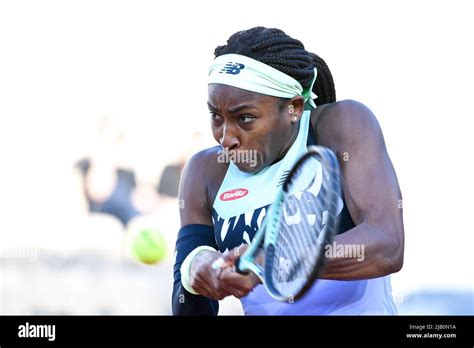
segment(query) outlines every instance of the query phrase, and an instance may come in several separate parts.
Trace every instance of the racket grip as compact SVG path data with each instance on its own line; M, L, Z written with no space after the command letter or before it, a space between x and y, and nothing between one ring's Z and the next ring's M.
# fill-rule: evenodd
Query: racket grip
M246 275L250 272L247 270L242 270L240 266L241 257L240 256L236 259L235 264L235 271L240 274L245 275Z

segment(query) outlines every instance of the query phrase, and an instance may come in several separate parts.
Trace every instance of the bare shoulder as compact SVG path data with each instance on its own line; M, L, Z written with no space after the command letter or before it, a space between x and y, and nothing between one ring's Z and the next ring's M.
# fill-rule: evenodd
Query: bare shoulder
M217 158L221 149L221 146L213 146L215 147L208 148L200 151L194 154L188 161L186 165L187 167L191 167L194 170L204 170L210 166L218 165Z
M208 202L213 202L215 196L225 176L228 167L228 163L222 163L218 161L218 157L222 149L221 146L216 146L199 151L193 155L188 161L184 170L183 178L182 180L187 182L190 185L194 187L196 185L200 186L202 191L206 190Z
M361 138L374 137L381 137L382 135L378 121L372 111L364 104L354 100L347 99L330 104L323 105L318 113L312 114L313 125L318 142L333 149L337 149L339 144L346 143L351 143Z

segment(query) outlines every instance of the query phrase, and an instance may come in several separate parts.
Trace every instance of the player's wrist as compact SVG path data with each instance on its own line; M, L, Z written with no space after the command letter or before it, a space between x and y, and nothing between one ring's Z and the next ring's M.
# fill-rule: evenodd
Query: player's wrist
M181 282L184 288L189 292L195 295L199 295L191 286L195 273L196 266L202 263L202 256L211 253L218 253L213 247L203 245L196 248L186 257L182 264L180 269L181 275Z

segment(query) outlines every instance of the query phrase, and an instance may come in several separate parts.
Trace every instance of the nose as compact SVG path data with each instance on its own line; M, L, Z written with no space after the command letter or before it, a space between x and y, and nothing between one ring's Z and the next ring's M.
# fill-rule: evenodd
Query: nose
M223 130L223 134L219 142L223 148L228 148L229 150L234 149L240 146L240 142L234 131L229 127L226 125L224 125Z

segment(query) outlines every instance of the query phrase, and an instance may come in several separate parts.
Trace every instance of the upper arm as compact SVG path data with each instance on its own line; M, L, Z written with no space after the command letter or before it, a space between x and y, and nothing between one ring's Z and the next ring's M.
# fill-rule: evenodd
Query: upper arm
M179 187L179 194L181 226L193 224L199 224L213 226L211 209L215 196L227 170L227 165L220 163L217 159L221 146L215 146L199 152L190 158L183 171Z
M382 229L391 240L402 248L403 242L403 225L401 203L401 194L395 171L388 154L381 129L378 122L373 114L367 107L360 103L348 100L341 102L330 111L334 120L330 122L333 136L332 141L337 153L341 167L343 191L348 209L356 225L364 222L376 225Z
M180 184L179 191L180 212L181 226L185 226L191 224L202 224L212 226L212 221L211 214L207 200L207 185L206 185L204 169L205 154L203 151L193 155L184 168Z

